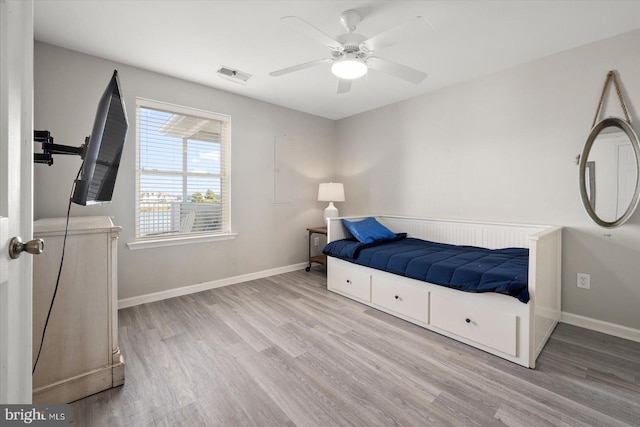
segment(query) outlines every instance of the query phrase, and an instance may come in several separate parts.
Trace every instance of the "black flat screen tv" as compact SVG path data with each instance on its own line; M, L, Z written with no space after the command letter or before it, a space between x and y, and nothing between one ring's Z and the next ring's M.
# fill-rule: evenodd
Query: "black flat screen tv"
M91 134L86 145L84 160L80 176L76 183L72 197L74 203L84 206L111 202L114 187L122 153L128 129L128 121L124 101L121 95L117 70L114 71L113 75L99 102Z

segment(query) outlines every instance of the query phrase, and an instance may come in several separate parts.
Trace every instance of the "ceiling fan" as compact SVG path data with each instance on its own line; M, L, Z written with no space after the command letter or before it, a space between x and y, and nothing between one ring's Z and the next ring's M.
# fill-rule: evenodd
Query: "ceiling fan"
M415 84L419 84L426 78L427 74L421 71L373 55L375 52L396 44L406 39L419 35L431 26L429 22L419 15L407 23L392 28L375 36L368 38L355 32L357 25L362 21L362 16L358 10L347 10L340 15L340 21L347 32L338 36L334 39L317 28L297 16L287 16L280 19L285 20L307 36L325 45L330 51L331 57L320 59L268 73L275 77L327 63L332 63L331 72L339 78L337 94L347 93L351 88L352 80L366 75L369 69L377 70Z

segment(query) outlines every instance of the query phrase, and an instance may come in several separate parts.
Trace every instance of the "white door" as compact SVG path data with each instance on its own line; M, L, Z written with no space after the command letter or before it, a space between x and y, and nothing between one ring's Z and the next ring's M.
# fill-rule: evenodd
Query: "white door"
M10 259L8 253L9 241L14 236L19 236L25 241L32 239L33 219L32 215L33 133L33 1L0 0L0 403L31 403L32 291L32 259L30 254L23 254L17 259Z

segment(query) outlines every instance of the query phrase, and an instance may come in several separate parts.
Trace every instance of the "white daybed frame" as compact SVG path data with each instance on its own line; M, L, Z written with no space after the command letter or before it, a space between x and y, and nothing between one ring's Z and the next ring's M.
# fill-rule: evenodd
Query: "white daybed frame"
M529 288L530 300L526 305L513 297L494 293L468 293L400 276L330 257L327 261L329 290L521 365L534 368L538 356L559 320L561 307L561 250L562 228L553 226L527 225L403 217L382 215L376 217L378 221L396 233L407 232L408 236L437 242L490 248L519 247L529 248ZM344 230L340 218L329 218L328 223L328 242L351 236ZM366 217L348 217L349 220L358 220Z

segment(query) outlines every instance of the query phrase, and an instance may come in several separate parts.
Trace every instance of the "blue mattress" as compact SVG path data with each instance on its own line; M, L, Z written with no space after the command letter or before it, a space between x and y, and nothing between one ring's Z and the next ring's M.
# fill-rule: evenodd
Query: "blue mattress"
M427 282L469 292L494 292L512 296L524 303L529 302L528 281L528 270L529 250L524 248L489 249L470 246L461 246L438 243L412 238L406 238L406 234L398 234L395 239L367 244L363 244L354 239L344 239L331 242L325 246L322 252L328 256L339 258L357 264Z

